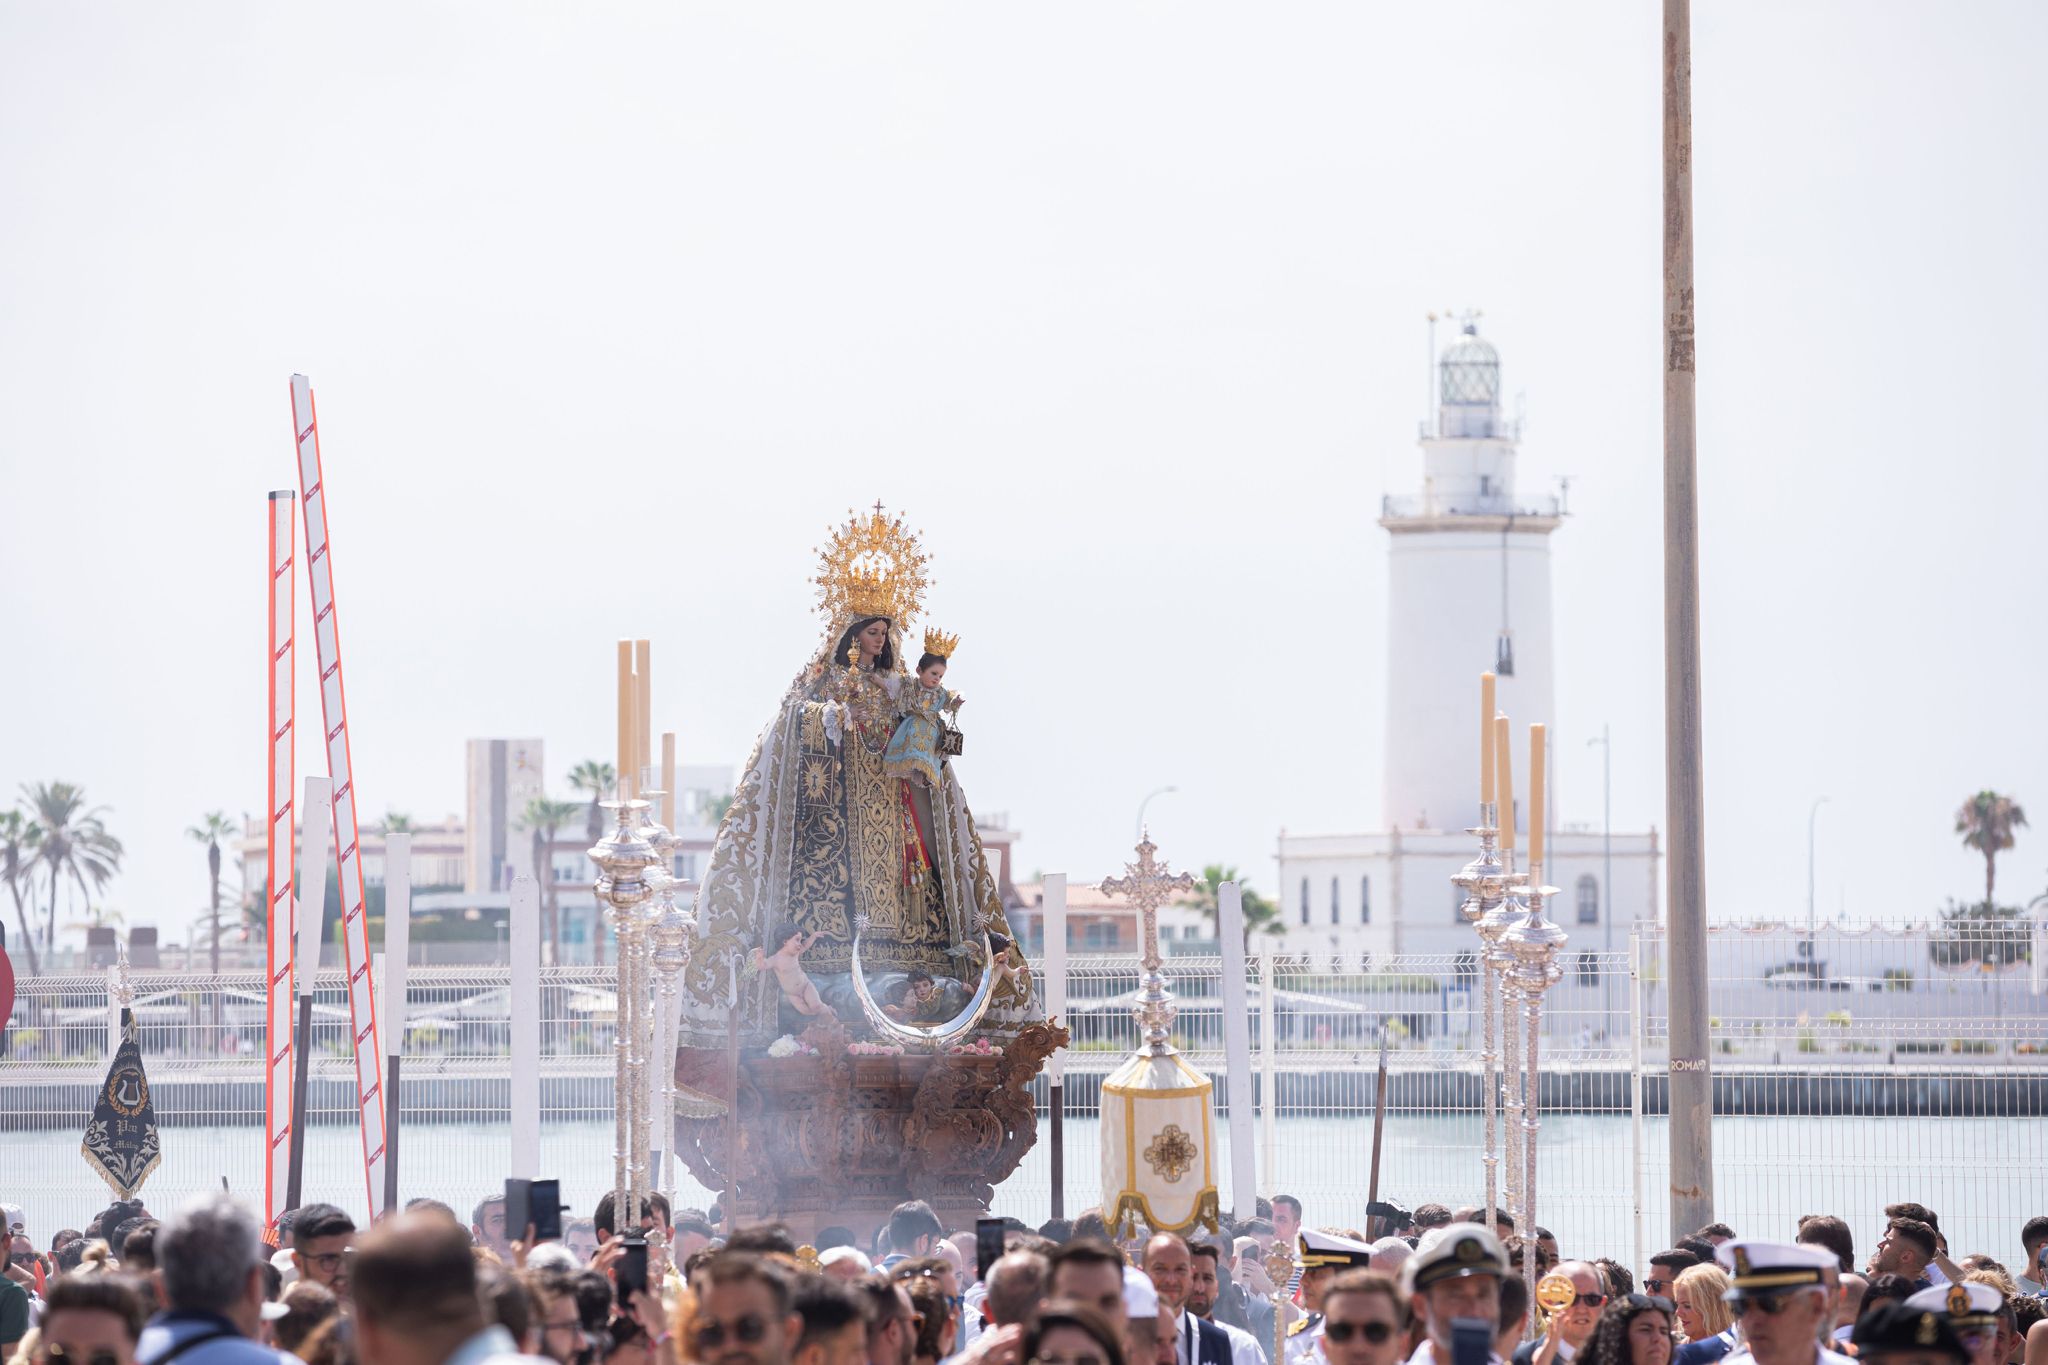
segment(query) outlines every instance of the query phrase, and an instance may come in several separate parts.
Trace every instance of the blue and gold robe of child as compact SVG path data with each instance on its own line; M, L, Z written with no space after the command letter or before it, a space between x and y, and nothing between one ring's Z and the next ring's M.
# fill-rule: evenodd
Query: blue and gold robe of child
M943 687L927 688L912 679L899 690L898 705L901 716L884 752L884 773L899 778L922 777L934 790L943 786L940 771L943 759L938 750L942 714L951 702L953 694Z

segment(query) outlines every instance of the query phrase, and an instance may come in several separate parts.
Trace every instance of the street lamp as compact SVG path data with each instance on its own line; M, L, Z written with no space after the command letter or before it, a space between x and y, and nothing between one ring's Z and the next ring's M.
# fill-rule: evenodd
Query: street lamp
M1808 956L1810 976L1817 980L1818 966L1816 940L1817 924L1815 898L1815 845L1816 823L1819 808L1830 800L1827 796L1815 798L1810 808L1809 817L1808 901L1809 919Z
M1603 935L1603 953L1611 959L1614 907L1611 894L1612 854L1611 833L1611 747L1609 726L1603 722L1602 735L1596 739L1588 739L1588 747L1599 745L1603 751L1603 868L1600 897ZM1607 1021L1611 1013L1611 970L1602 972L1603 1022Z

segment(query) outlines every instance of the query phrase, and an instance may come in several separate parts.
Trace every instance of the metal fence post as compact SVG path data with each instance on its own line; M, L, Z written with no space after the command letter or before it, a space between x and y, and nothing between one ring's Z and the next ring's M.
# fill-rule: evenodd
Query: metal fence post
M1277 1190L1277 1078L1275 1024L1276 967L1273 946L1269 938L1260 945L1261 1036L1260 1040L1263 1184L1268 1191Z
M1642 965L1646 941L1639 924L1631 931L1629 957L1629 1014L1632 1178L1632 1253L1631 1268L1640 1273L1645 1266L1644 1220L1645 1154L1643 1123L1644 1114L1643 1033L1646 1023L1644 1006Z

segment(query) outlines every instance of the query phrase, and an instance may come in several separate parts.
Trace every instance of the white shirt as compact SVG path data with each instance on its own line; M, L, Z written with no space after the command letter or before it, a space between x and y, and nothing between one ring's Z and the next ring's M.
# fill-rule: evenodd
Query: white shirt
M1252 1334L1231 1324L1208 1319L1209 1325L1223 1330L1231 1343L1231 1365L1266 1365L1266 1353ZM1183 1365L1200 1365L1198 1329L1193 1326L1196 1319L1184 1310L1176 1319L1177 1357Z
M1815 1365L1856 1365L1855 1359L1839 1352L1824 1349L1815 1344ZM1721 1365L1755 1365L1754 1359L1746 1345L1739 1345L1722 1359Z
M1321 1344L1323 1324L1322 1316L1318 1314L1315 1321L1298 1332L1289 1332L1284 1339L1284 1362L1297 1362L1321 1359Z
M1408 1365L1437 1365L1437 1358L1434 1351L1433 1342L1425 1338L1408 1361ZM1498 1354L1489 1352L1489 1365L1507 1365Z

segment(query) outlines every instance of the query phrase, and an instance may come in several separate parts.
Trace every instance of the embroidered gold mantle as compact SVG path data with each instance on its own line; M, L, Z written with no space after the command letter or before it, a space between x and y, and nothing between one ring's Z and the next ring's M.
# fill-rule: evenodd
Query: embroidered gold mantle
M936 978L978 978L982 932L1011 937L994 881L962 790L949 765L931 801L931 865L905 859L914 828L907 818L903 781L881 770L898 686L914 685L896 670L848 670L830 654L852 620L837 622L810 666L796 679L750 756L717 836L697 900L698 942L685 976L684 1048L724 1048L729 1000L738 1008L742 1042L757 1045L776 1037L778 994L770 981L735 970L747 948L775 945L798 928L818 937L803 953L803 969L815 979L850 971L855 932L859 931L864 973L926 971ZM1004 1038L1037 1015L1028 972L1014 971L998 982L982 1031ZM1003 955L1014 966L1024 961L1013 945Z

